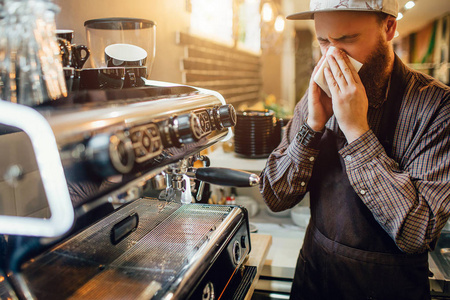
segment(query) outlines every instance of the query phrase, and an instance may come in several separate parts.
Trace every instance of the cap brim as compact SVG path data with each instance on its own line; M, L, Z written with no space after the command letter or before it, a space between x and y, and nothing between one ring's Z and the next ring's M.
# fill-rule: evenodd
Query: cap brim
M314 12L312 11L305 11L307 12L303 12L292 14L287 16L286 19L291 20L310 20L314 19Z
M375 12L374 10L362 9L354 9L356 8L349 9L343 8L345 9L339 8L337 9L328 9L313 11L309 11L292 14L287 16L286 19L291 20L313 20L314 18L314 14L316 13L329 12L346 11L371 12ZM397 14L393 12L384 12L386 13L395 17L396 17Z

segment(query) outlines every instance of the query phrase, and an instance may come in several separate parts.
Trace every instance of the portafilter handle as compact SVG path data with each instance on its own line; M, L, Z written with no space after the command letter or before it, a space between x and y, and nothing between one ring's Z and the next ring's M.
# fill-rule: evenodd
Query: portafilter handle
M190 177L212 184L224 186L247 187L252 187L259 184L260 179L258 175L249 172L238 170L226 168L212 167L205 167L203 168L189 168L186 174Z

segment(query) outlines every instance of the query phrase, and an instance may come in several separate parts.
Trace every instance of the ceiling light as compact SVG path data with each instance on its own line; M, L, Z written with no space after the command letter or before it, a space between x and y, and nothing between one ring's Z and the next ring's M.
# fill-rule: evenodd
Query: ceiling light
M405 6L405 9L410 9L414 7L415 6L415 2L413 1L409 1L405 4L404 8Z
M275 22L274 27L275 25L275 30L278 32L282 32L284 30L285 24L284 17L280 15L276 18Z
M264 22L268 22L272 21L273 17L273 11L272 7L270 3L267 2L263 4L262 11L262 18Z
M396 20L401 20L403 17L403 13L399 12L398 11L398 15Z

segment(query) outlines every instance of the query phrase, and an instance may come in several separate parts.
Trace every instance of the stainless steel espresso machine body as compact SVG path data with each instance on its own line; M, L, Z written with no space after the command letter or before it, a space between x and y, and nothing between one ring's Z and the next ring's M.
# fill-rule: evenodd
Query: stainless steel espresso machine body
M37 186L48 205L46 212L27 214L16 208L16 214L0 210L0 253L3 257L0 273L0 296L29 299L242 299L257 270L243 267L243 263L251 248L247 210L238 206L192 203L194 196L203 203L200 193L195 194L193 181L224 185L249 186L257 184L259 179L256 175L236 170L213 168L195 168L194 164L198 159L206 165L207 157L200 155L200 151L228 137L236 121L234 107L226 104L221 95L212 91L154 81L149 87L132 89L79 91L64 98L34 107L28 107L0 101L0 111L8 111L8 116L0 116L0 140L26 140L27 147L20 147L20 155L2 156L0 166L7 165L4 172L5 183L17 192ZM28 164L36 166L37 181L34 185L24 184L29 177ZM23 156L32 157L33 163L24 163Z

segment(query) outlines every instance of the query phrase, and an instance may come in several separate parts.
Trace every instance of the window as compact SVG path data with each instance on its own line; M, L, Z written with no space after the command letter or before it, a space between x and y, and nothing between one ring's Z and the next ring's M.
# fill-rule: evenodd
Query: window
M191 33L200 36L219 42L234 46L236 45L240 48L254 52L260 52L260 0L190 0L191 8Z
M217 41L229 44L234 44L233 33L233 0L191 0L191 31L193 34Z
M260 0L247 0L240 4L239 11L238 36L238 46L241 48L247 49L255 52L259 52L261 47L261 42L260 20L261 20L260 13Z

